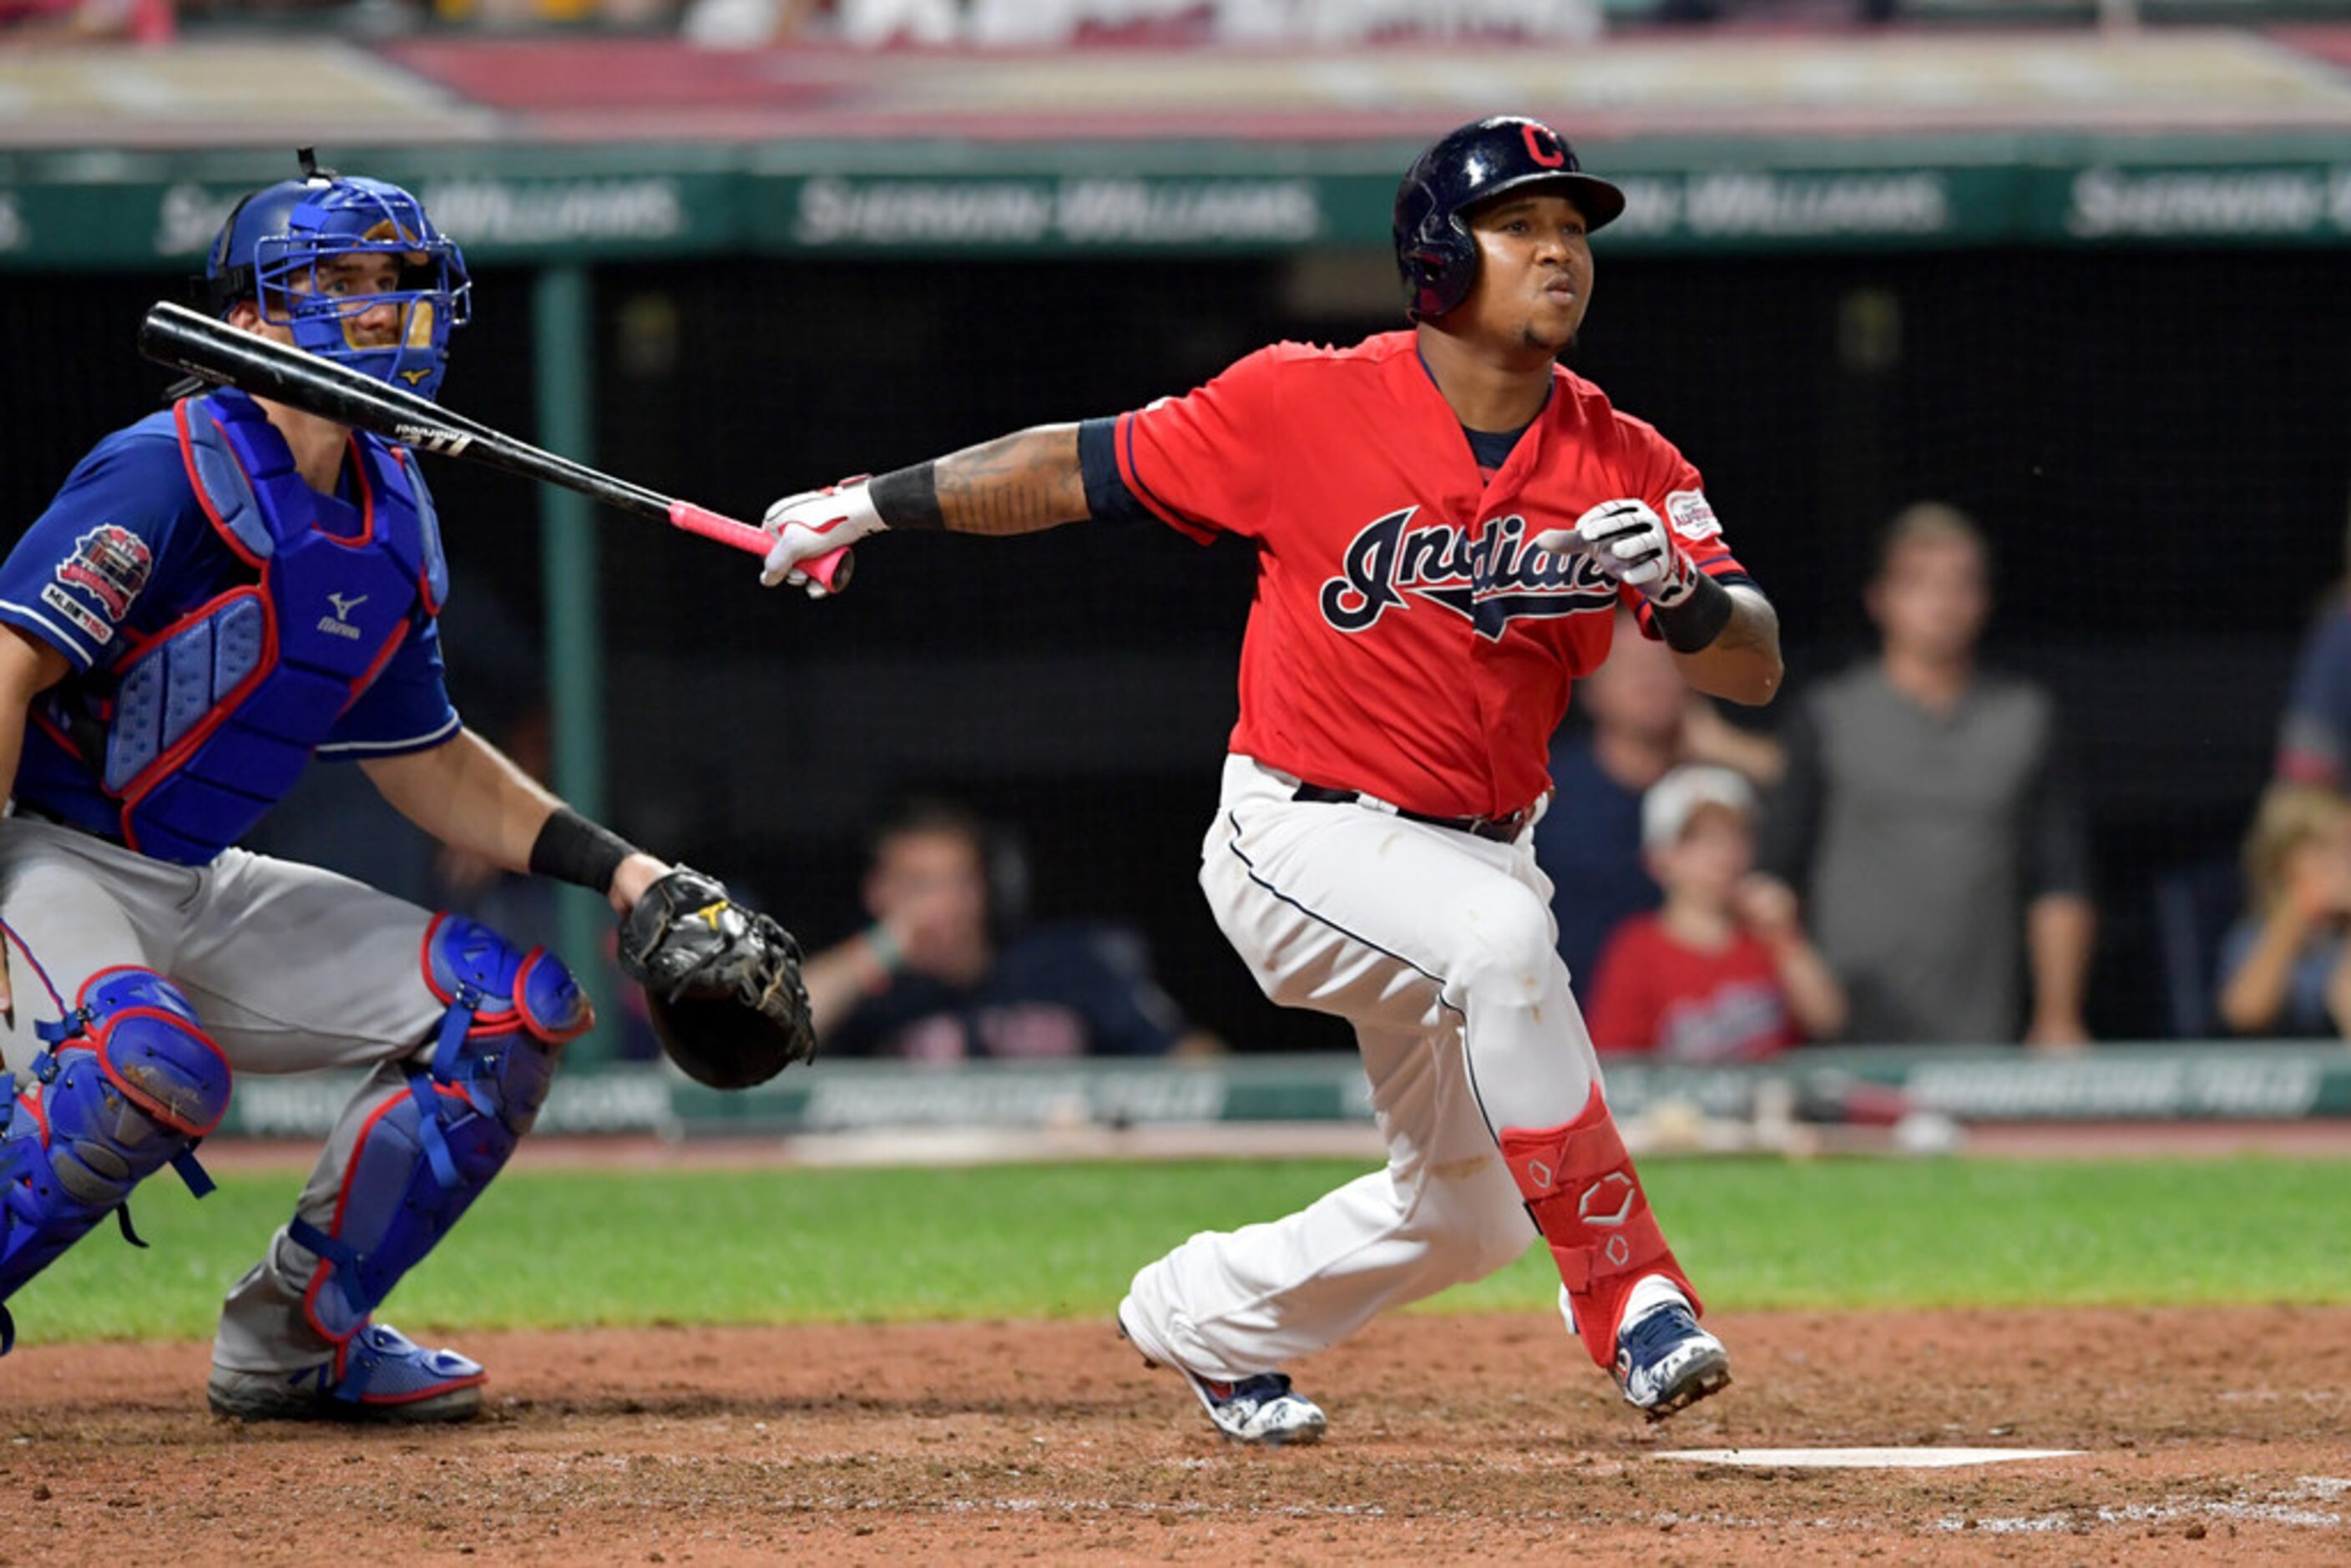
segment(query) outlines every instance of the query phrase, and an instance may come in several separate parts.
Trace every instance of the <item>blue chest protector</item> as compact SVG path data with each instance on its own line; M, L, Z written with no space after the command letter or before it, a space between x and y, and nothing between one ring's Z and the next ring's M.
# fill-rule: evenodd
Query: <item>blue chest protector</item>
M29 806L161 860L203 865L246 834L288 789L343 713L363 694L400 644L440 608L447 585L435 518L409 455L364 434L351 437L350 458L357 505L315 492L301 478L287 444L251 399L227 391L177 403L171 415L194 493L220 539L256 576L149 634L123 633L120 647L73 700L36 711L16 792Z

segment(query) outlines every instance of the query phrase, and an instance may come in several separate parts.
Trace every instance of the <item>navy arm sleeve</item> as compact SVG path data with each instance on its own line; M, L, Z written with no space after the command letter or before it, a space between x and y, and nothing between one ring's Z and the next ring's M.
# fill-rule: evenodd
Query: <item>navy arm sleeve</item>
M1134 495L1120 473L1115 452L1117 418L1108 417L1081 421L1079 429L1079 454L1090 515L1095 521L1156 521L1155 516Z

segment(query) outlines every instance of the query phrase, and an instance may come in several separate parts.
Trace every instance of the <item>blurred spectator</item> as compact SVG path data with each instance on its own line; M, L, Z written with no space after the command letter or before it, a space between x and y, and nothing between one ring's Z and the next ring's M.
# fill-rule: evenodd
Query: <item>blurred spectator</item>
M1538 863L1553 883L1559 948L1579 997L1589 1002L1598 955L1611 933L1627 917L1656 908L1661 893L1642 861L1642 796L1677 764L1695 762L1729 767L1759 785L1776 781L1783 762L1777 742L1729 725L1707 698L1689 690L1664 643L1642 636L1630 612L1619 612L1608 660L1576 687L1573 709L1590 722L1589 735L1564 729L1553 744L1550 763L1555 791L1534 832Z
M2305 636L2282 719L2274 772L2279 780L2343 790L2351 780L2351 588L2339 588L2331 597Z
M1782 883L1753 873L1755 792L1743 777L1724 768L1698 766L1676 768L1646 794L1640 828L1646 860L1665 895L1660 911L1627 919L1610 938L1600 960L1588 1021L1593 1042L1600 1051L1643 1051L1681 1061L1750 1061L1806 1040L1834 1036L1843 1027L1846 1005L1840 987L1801 928L1795 894Z
M2222 950L2220 1014L2233 1033L2275 1037L2351 1035L2351 948L2344 935L2351 918L2351 804L2332 789L2277 783L2265 791L2244 845L2243 861L2248 914L2228 936Z
M1133 932L1104 925L1020 927L1018 860L1002 836L964 808L946 802L922 800L892 818L874 835L862 894L872 925L808 961L805 973L817 1029L829 1054L878 1054L929 1061L1216 1052L1223 1048L1213 1037L1192 1029L1150 974L1144 942Z
M487 32L544 31L554 26L590 26L600 29L640 32L669 29L679 20L680 0L429 0L434 21Z
M1882 653L1801 695L1786 728L1787 775L1766 825L1765 866L1806 892L1812 934L1849 995L1848 1038L1867 1043L2000 1041L2018 1039L2028 961L2032 986L2028 1043L2055 1051L2087 1043L2082 1005L2095 932L2085 822L2062 755L2055 704L2037 684L1979 670L1976 647L1991 609L1990 547L1975 524L1956 507L1924 502L1901 512L1886 529L1865 603L1882 635Z
M1028 48L1112 42L1166 45L1340 46L1401 39L1503 38L1587 41L1599 36L1604 22L1599 0L1457 0L1437 6L1421 0L836 0L831 31L841 42L863 48L898 44ZM704 44L746 47L810 28L822 18L813 0L694 0L685 21L687 36Z
M127 39L142 44L170 43L175 33L173 7L169 0L0 0L0 43L17 46L46 44L74 44L110 39Z

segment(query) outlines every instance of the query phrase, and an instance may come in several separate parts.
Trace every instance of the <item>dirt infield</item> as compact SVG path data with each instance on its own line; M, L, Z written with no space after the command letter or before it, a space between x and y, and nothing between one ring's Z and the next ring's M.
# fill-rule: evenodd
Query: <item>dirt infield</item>
M431 1431L241 1426L202 1412L202 1345L25 1346L0 1365L6 1442L0 1445L0 1562L1000 1563L1061 1560L1298 1563L1564 1559L1696 1564L1772 1560L2308 1562L2351 1555L2351 1309L1753 1315L1722 1320L1740 1382L1718 1399L1654 1428L1625 1409L1550 1319L1403 1316L1296 1370L1333 1418L1322 1448L1260 1454L1217 1441L1181 1386L1090 1322L481 1334L464 1345L494 1367L488 1415L468 1427ZM1668 1448L1911 1446L2081 1448L2080 1458L1956 1470L1751 1470L1661 1460Z

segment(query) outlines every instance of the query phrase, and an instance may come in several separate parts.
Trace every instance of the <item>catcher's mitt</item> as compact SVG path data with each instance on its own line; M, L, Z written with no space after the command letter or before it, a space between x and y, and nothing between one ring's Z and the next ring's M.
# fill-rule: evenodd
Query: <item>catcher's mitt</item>
M768 1081L791 1063L811 1057L816 1043L796 940L773 918L733 903L722 883L681 865L656 881L622 920L618 955L624 972L645 988L654 1030L671 1059L696 1082L719 1089L743 1089Z

